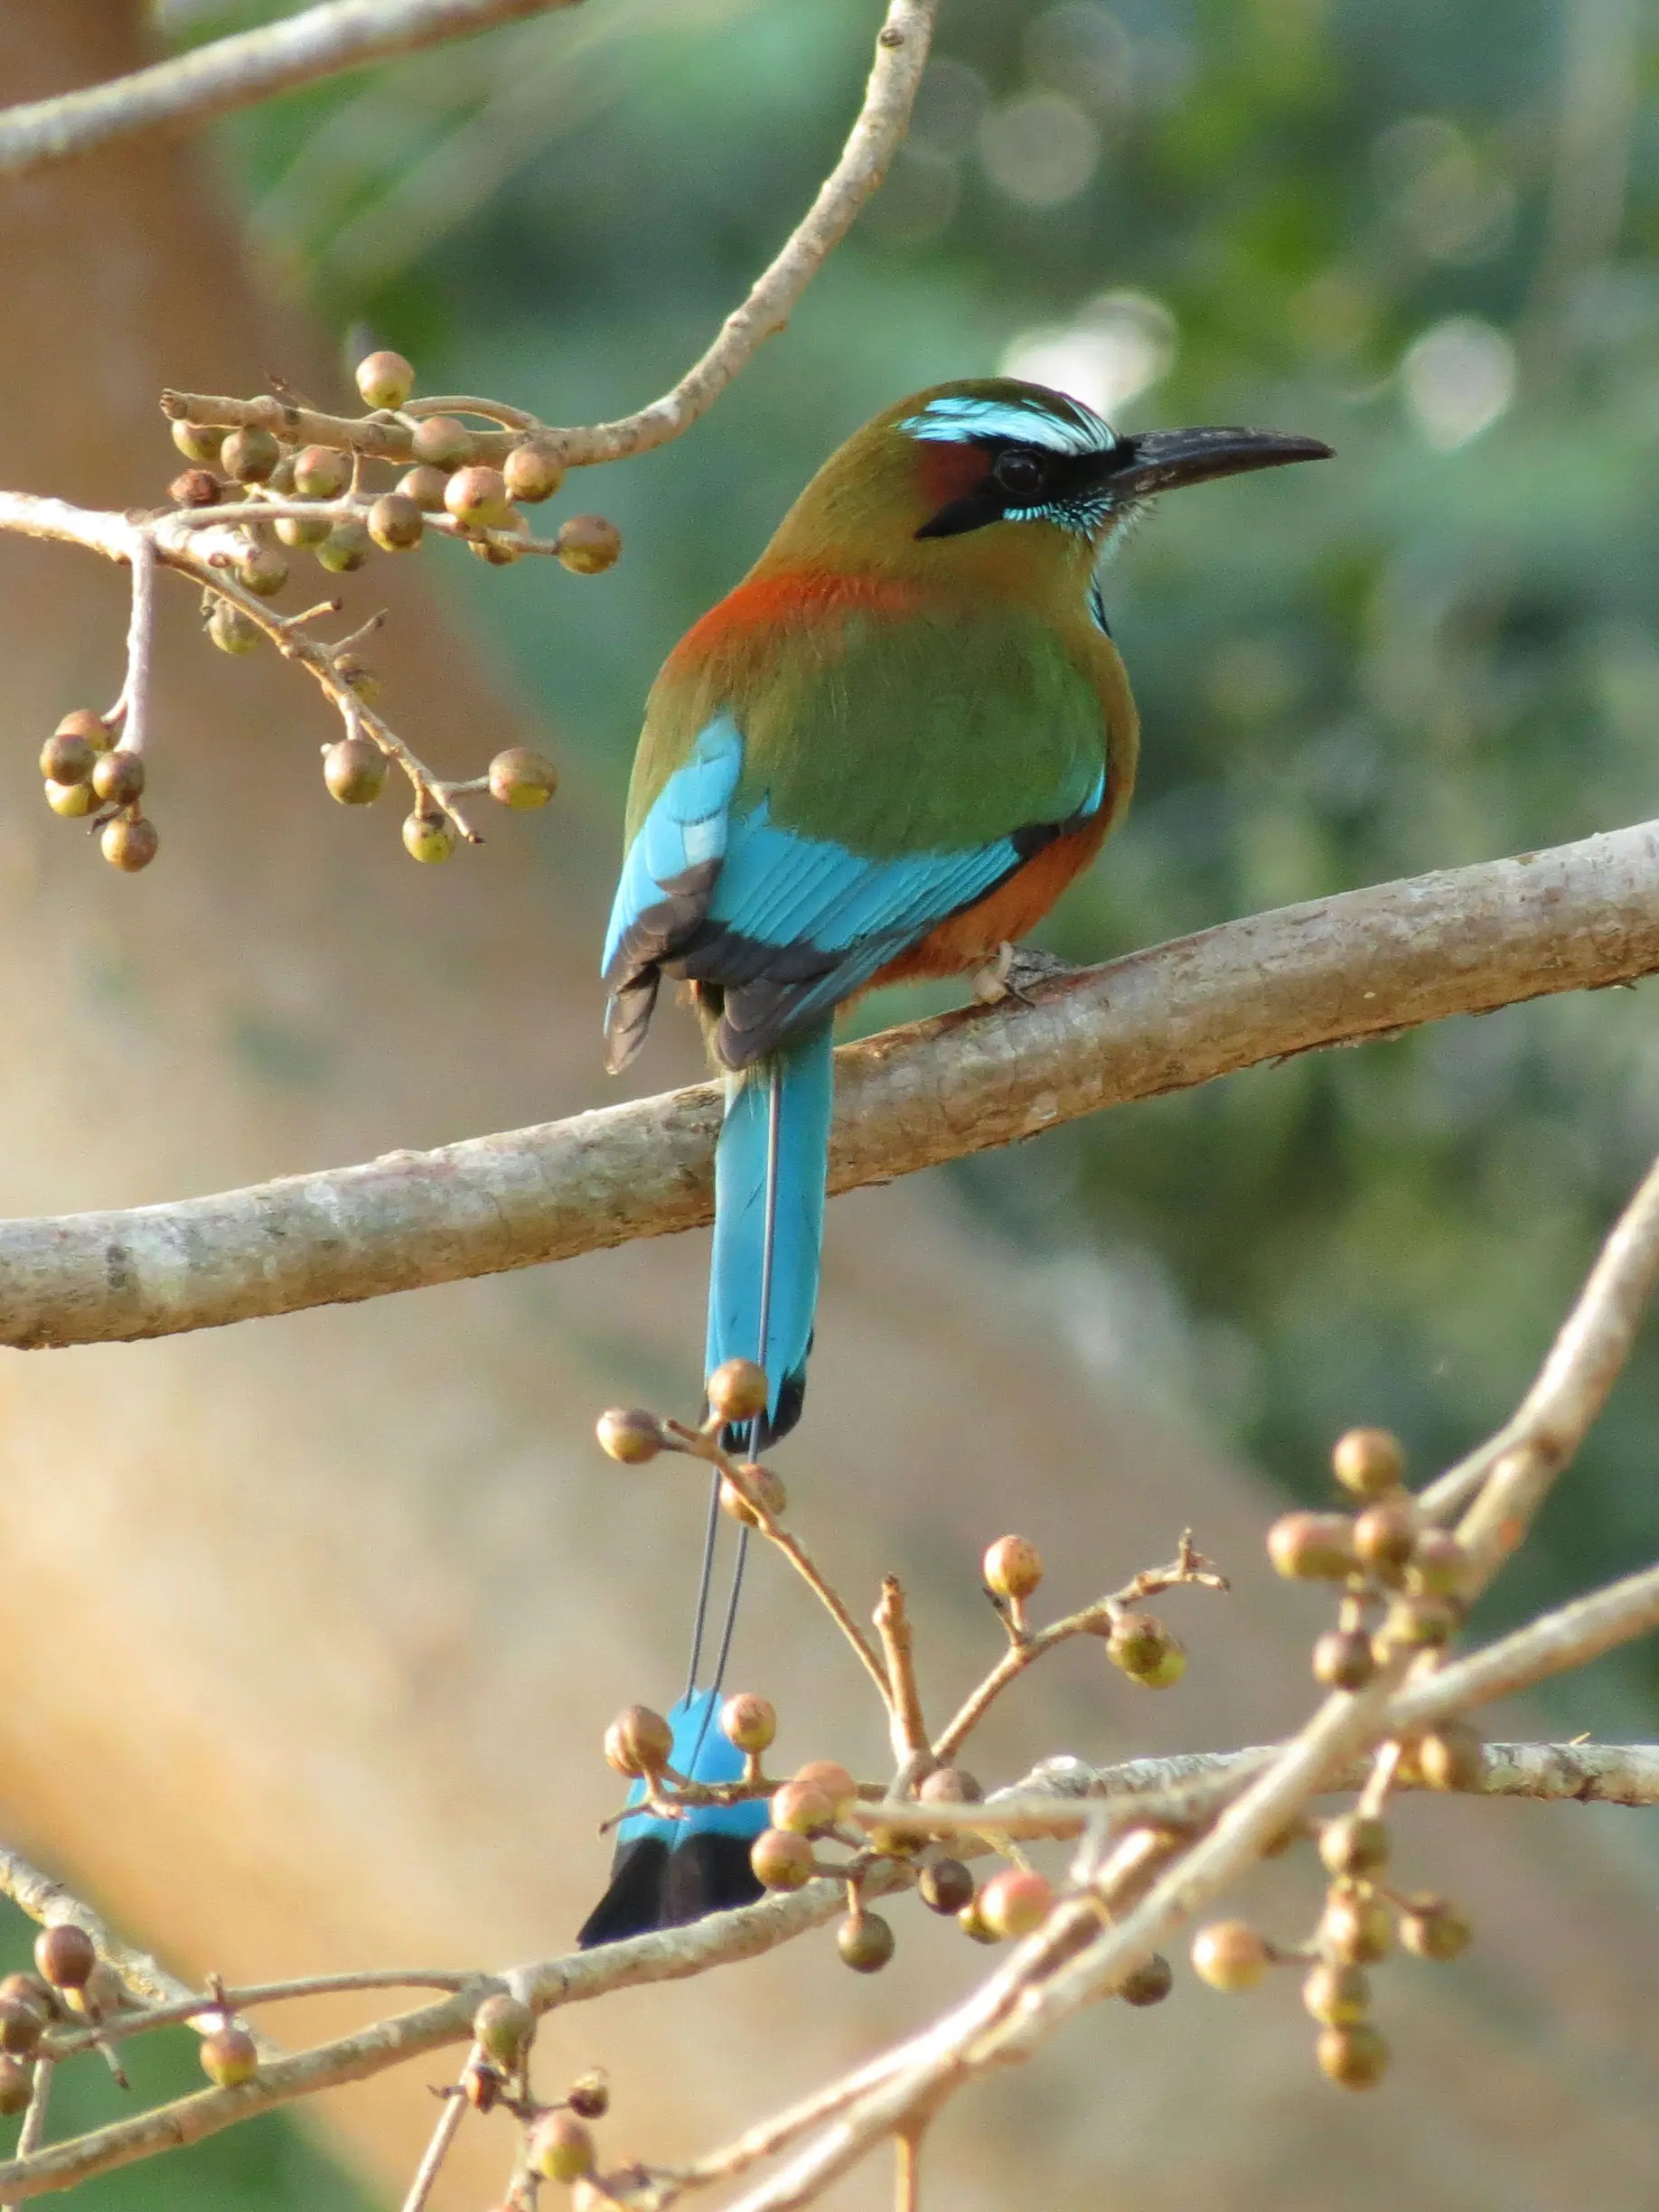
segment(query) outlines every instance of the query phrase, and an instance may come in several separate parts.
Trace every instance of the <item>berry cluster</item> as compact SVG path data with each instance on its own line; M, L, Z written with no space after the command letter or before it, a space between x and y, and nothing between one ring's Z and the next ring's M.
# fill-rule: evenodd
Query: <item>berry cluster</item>
M146 783L143 754L118 745L117 736L124 716L116 710L104 717L83 708L66 714L42 749L39 763L48 805L59 815L74 820L93 814L103 858L126 872L141 871L155 857L159 843L155 828L138 807Z

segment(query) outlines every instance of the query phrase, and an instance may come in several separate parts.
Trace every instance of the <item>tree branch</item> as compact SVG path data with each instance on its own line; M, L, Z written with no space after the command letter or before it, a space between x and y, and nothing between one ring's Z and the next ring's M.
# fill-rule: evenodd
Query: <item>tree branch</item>
M1113 1104L1180 1090L1262 1062L1561 991L1631 982L1659 969L1659 823L1646 823L1532 855L1398 881L1224 924L1040 988L1033 1003L961 1011L893 1031L839 1051L830 1187L843 1192L1026 1137ZM524 1267L708 1222L720 1092L708 1084L537 1127L173 1204L0 1224L0 1343L23 1348L150 1337Z
M573 0L328 0L298 14L220 40L111 82L0 111L0 172L23 172L164 124L203 121L305 83L566 5Z

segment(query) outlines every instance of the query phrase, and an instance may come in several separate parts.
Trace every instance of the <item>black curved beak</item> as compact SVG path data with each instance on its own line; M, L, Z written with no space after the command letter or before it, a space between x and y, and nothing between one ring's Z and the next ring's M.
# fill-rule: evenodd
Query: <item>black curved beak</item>
M1102 464L1101 486L1117 501L1133 500L1221 477L1333 456L1334 448L1317 439L1233 426L1211 426L1140 433L1121 437Z

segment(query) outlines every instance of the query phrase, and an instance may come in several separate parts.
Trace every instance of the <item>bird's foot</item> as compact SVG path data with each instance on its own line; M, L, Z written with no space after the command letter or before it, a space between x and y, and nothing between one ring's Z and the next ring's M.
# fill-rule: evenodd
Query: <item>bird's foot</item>
M1080 971L1076 965L1040 948L1018 946L1005 940L994 956L974 973L971 981L972 997L981 1004L997 1005L1011 998L1026 1005L1034 1003L1028 993L1036 987Z

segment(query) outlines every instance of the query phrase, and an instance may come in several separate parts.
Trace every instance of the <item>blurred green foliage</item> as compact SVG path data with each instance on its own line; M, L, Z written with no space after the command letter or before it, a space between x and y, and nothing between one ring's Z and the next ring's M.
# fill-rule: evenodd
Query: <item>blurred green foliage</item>
M1656 714L1659 146L1653 19L1618 0L1143 0L1045 6L1034 0L947 0L914 133L886 185L792 322L704 424L670 448L573 487L623 524L629 554L602 583L440 561L523 687L621 788L648 679L680 629L736 578L817 460L866 415L911 387L1046 351L1123 393L1120 420L1250 419L1330 437L1338 461L1168 501L1108 574L1108 605L1144 712L1143 784L1128 828L1051 925L1060 949L1092 958L1263 906L1569 839L1657 813ZM1355 1420L1395 1425L1421 1470L1464 1448L1514 1403L1621 1198L1659 1143L1659 1047L1649 989L1521 1008L1366 1050L1313 1057L1108 1116L958 1172L961 1200L1030 1251L1045 1307L1089 1356L1136 1374L1244 1444L1289 1487L1317 1494L1332 1435ZM414 354L426 388L497 392L560 421L624 412L674 380L805 206L854 112L877 11L829 0L589 0L588 6L285 100L228 128L259 249L342 334L362 329ZM1504 1613L1654 1555L1659 1509L1650 1463L1659 1352L1640 1354L1528 1561L1500 1589Z

